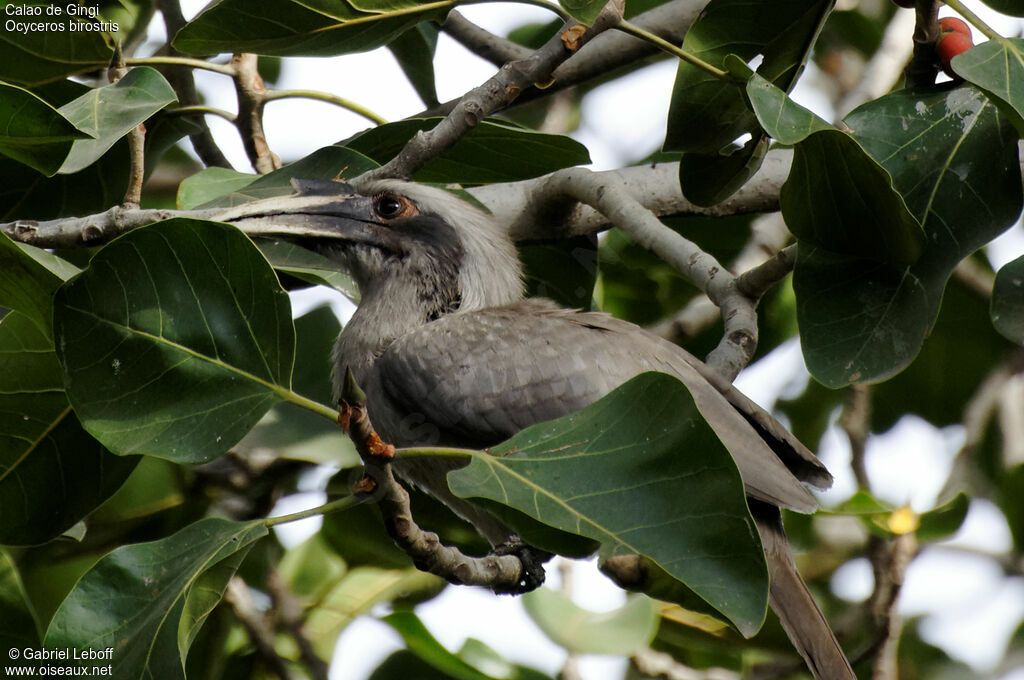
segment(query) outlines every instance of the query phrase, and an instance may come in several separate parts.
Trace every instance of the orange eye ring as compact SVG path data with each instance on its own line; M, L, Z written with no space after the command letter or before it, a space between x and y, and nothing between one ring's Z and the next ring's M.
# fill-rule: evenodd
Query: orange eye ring
M415 205L406 197L389 192L382 192L373 197L373 209L375 214L381 219L385 221L396 220L411 217L418 214L418 210Z

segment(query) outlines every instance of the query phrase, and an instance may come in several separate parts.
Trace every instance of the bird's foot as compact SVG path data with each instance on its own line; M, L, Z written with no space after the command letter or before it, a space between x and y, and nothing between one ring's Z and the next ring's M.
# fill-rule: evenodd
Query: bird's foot
M523 594L535 590L545 582L546 573L543 565L553 557L551 553L526 544L518 535L513 535L504 542L494 547L491 554L496 556L513 555L518 558L522 567L520 578L515 586L494 591L500 594Z

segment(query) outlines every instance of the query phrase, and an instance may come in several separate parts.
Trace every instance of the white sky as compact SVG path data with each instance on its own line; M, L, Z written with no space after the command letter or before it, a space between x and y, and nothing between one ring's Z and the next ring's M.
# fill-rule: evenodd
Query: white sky
M1024 579L1005 579L993 559L931 547L912 564L899 606L904 615L925 615L921 630L926 639L982 671L991 671L1001 656L1009 635L1024 616ZM593 92L583 100L585 126L573 135L589 148L596 169L615 167L657 148L663 135L675 65L665 61ZM448 588L443 595L416 610L428 627L450 650L457 650L468 636L479 638L510 659L556 675L565 654L534 627L516 599L469 588ZM931 508L963 435L956 427L938 431L920 420L904 419L892 431L871 441L867 464L878 497L896 505L909 502L919 512ZM391 121L417 113L423 107L388 50L382 50L336 58L287 59L279 87L327 90L356 101ZM287 162L368 127L366 120L331 105L305 100L271 102L266 109L265 125L270 146ZM339 680L362 680L389 654L403 645L389 626L365 616L342 634L331 676ZM737 384L760 404L771 406L780 393L807 379L797 344L792 341L743 373ZM489 78L496 69L441 34L435 60L440 100L452 99ZM972 546L998 554L1009 547L1009 532L999 512L985 501L973 502L966 523L949 546ZM538 8L512 4L463 6L460 10L476 23L500 34L527 21L548 21L552 15ZM821 498L826 506L843 501L855 488L849 468L849 447L834 427L820 444L820 456L836 476L836 486ZM588 564L577 566L577 591L590 608L611 608L622 602L622 594ZM864 559L841 568L832 587L849 600L862 600L871 590L870 567ZM225 76L197 71L197 80L210 105L235 111L234 90ZM207 119L225 153L239 171L252 172L235 131L228 123L212 116ZM827 119L832 119L829 100L814 87L820 80L812 63L794 94L799 101ZM624 659L585 656L581 669L586 680L622 678ZM1004 35L1020 35L1024 22L998 17L975 0L966 3ZM992 259L998 265L1024 252L1024 238L1019 227L1002 239ZM323 502L321 493L311 493L282 503L278 514ZM295 300L297 315L322 299L305 292ZM184 0L185 16L192 16L206 3L201 0ZM302 533L315 531L319 524L313 520L285 540L299 540ZM1002 680L1024 680L1024 670L1020 670L996 677ZM549 569L549 582L557 582L557 570Z

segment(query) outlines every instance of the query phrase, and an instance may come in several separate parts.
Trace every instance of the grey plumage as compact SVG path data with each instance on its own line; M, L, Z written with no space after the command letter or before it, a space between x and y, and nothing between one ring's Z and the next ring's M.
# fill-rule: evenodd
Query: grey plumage
M832 478L811 452L767 414L692 355L634 325L603 314L562 309L548 300L523 300L520 265L508 236L484 213L443 190L397 181L380 181L360 187L359 193L340 200L330 218L311 228L311 244L344 264L359 283L363 301L335 345L334 383L338 388L348 367L366 393L369 416L383 439L400 446L439 444L476 447L495 445L526 426L575 412L641 372L656 370L675 375L688 387L700 411L736 459L762 533L772 577L771 599L786 629L817 678L854 678L849 665L792 563L779 518L778 507L813 513L817 504L801 482L827 488ZM395 461L399 473L436 496L473 522L493 544L506 540L510 531L492 516L448 492L444 462ZM332 191L318 183L299 185L300 191ZM337 184L339 195L352 190Z

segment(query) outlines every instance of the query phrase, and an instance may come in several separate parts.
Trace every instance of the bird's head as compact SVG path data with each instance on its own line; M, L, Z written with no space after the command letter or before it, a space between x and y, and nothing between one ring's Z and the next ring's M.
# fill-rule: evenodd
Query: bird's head
M522 296L522 272L515 248L506 232L484 211L443 189L397 180L379 180L364 183L357 188L337 182L299 180L294 183L299 194L329 197L313 212L291 217L287 222L303 221L303 230L297 242L340 263L355 278L364 297L401 294L413 287L419 299L429 308L427 314L432 318L456 311L477 309L511 303Z

